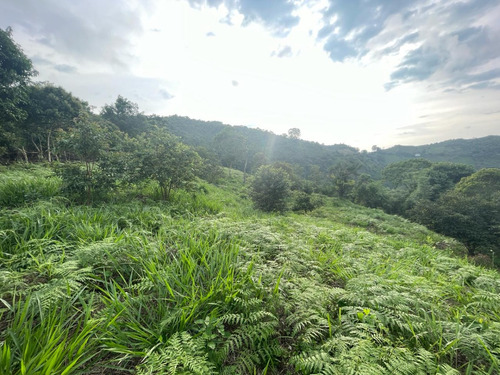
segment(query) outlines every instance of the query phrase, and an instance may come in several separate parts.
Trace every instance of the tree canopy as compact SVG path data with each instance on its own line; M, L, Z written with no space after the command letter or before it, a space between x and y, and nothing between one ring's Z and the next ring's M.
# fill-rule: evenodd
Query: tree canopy
M26 98L26 86L29 82L30 78L37 74L33 67L31 60L27 58L20 46L16 44L12 38L12 29L8 28L5 30L0 29L0 123L7 121L18 120L23 119L27 114L20 105Z

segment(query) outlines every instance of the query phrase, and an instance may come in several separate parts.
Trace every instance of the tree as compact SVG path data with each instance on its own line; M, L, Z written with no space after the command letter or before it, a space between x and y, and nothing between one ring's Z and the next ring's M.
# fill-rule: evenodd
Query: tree
M32 65L32 63L26 56L19 45L14 42L12 38L12 30L10 27L5 30L0 29L0 124L9 121L18 121L23 119L26 115L25 111L19 106L26 98L26 87L30 81L30 78L37 74Z
M418 199L427 199L433 201L437 200L443 193L451 189L463 178L469 176L474 173L474 168L471 166L460 164L445 162L441 162L437 163L433 163L428 169L424 169L417 180L418 184L416 194Z
M399 162L393 163L387 166L382 172L384 180L391 188L402 189L408 192L412 192L416 189L418 181L418 176L422 171L431 167L433 163L425 159L417 158L419 159L411 159Z
M148 133L142 135L139 139L139 148L136 154L137 170L139 179L154 179L158 184L162 199L168 200L173 189L184 187L188 187L194 180L201 161L199 155L189 147L183 144L175 137L163 129L155 128Z
M299 128L292 128L288 130L288 137L292 139L300 139L301 135L301 132Z
M101 111L101 116L114 124L122 131L134 137L148 130L150 126L147 117L140 113L138 105L121 96L118 96L114 104L110 105L106 104Z
M468 196L478 197L483 199L492 200L499 197L500 187L500 169L496 168L485 168L461 180L456 186L456 190L461 193Z
M78 122L82 124L83 118L81 114L89 111L88 104L75 97L61 87L57 87L47 83L31 85L28 89L28 102L26 106L27 118L23 121L22 126L24 132L25 144L26 149L31 149L38 154L39 159L46 158L47 161L52 162L54 154L56 158L58 157L54 145L54 135L59 131L68 131L68 129L75 125L75 119L79 118ZM20 151L25 154L24 148Z
M352 189L355 183L354 179L355 179L361 166L360 162L356 160L351 159L347 159L339 162L330 168L330 175L333 181L334 186L339 197L344 198L348 196Z
M361 205L372 208L387 208L388 202L388 197L386 191L380 183L373 180L370 176L366 174L362 174L356 183L354 187L353 194L354 202Z
M109 179L105 179L103 175L96 175L95 171L97 163L100 159L107 149L107 132L96 121L92 121L88 113L83 112L75 120L75 127L71 128L65 135L61 142L62 147L76 158L85 163L83 172L79 164L65 164L59 167L58 172L63 179L65 185L63 189L72 195L79 197L83 191L87 205L92 202L94 190L105 190L111 182Z
M294 192L292 211L301 211L306 212L311 211L317 207L315 205L311 198L311 194L306 193L308 192L300 191L299 191Z
M456 238L466 245L471 255L479 253L490 253L490 251L500 252L500 245L498 239L500 235L500 169L490 168L481 170L463 179L451 190L444 192L436 202L422 200L409 212L409 216L413 219L440 233Z
M282 212L286 210L287 200L290 195L290 183L287 172L280 168L269 166L262 166L258 169L251 186L251 197L256 207L264 211L271 212Z

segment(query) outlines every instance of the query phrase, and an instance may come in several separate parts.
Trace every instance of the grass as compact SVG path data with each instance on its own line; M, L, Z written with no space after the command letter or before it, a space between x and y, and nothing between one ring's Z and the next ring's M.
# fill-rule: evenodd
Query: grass
M308 214L268 215L253 210L241 182L243 177L234 172L218 186L203 183L197 192L176 192L171 202L158 203L150 191L146 200L87 206L71 206L54 191L27 204L18 203L0 211L0 374L317 374L494 374L500 371L500 277L496 271L469 264L459 243L399 218L334 199L325 199L326 205ZM37 171L2 171L3 175L26 175L49 173L41 169Z
M20 164L11 169L4 168L0 170L0 207L13 207L40 200L49 198L58 194L61 186L61 180L53 174L51 170L40 166L29 164Z

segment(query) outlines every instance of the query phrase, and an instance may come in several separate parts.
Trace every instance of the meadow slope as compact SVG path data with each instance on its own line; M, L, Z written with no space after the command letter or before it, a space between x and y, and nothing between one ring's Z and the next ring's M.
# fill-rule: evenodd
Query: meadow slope
M150 187L137 187L103 203L90 206L75 206L59 195L59 180L43 167L24 170L2 170L0 177L0 328L0 374L355 374L497 374L500 368L500 277L497 271L469 264L462 245L403 219L337 199L323 198L325 205L307 214L268 215L253 210L236 171L219 186L202 183L198 193L177 192L166 204L150 198Z

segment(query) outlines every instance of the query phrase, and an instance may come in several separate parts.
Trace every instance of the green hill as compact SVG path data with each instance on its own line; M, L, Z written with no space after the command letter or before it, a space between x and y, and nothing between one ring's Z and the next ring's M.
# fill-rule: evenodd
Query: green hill
M338 199L323 197L324 205L309 214L270 215L253 210L237 171L216 186L199 181L201 189L196 193L176 191L167 203L155 201L149 186L131 187L106 204L91 206L71 206L58 192L59 179L40 167L23 170L2 169L0 196L15 195L21 186L26 200L0 212L0 374L127 374L467 374L495 374L500 370L500 274L468 262L462 245L408 221Z
M418 146L396 146L375 152L371 154L374 160L384 166L392 163L416 157L424 158L431 161L440 162L445 161L470 165L474 166L476 169L487 168L500 168L500 136L492 136L474 139L462 139L450 140L434 144Z
M209 122L176 116L162 117L156 116L150 118L151 122L166 127L171 133L180 137L185 144L210 149L216 148L217 136L224 132L229 132L235 137L234 142L238 143L244 141L244 147L239 148L241 155L246 148L250 155L250 168L257 158L264 156L268 162L280 161L298 165L303 168L304 175L308 176L313 165L318 166L322 171L326 171L337 162L346 158L360 161L363 166L362 171L376 177L380 175L381 169L392 163L418 157L424 158L434 162L443 161L473 165L476 169L487 168L500 168L500 136L491 136L474 139L459 139L419 146L395 146L390 148L367 153L343 144L328 145L297 139L293 139L256 128L226 125L219 122ZM242 159L236 167L242 170L244 163Z

